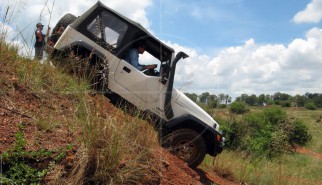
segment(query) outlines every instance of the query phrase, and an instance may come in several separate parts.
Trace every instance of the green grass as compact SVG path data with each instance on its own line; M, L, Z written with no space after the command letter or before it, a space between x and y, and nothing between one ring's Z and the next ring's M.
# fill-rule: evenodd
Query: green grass
M304 122L309 126L309 130L312 135L312 141L306 147L315 152L322 154L322 124L321 122L317 122L317 120L319 120L322 115L322 109L313 110L303 109L293 110L295 109L286 109L288 114L294 117L299 118L306 121Z
M286 153L270 160L263 158L250 158L245 156L242 152L225 150L215 158L207 156L203 163L202 168L215 172L222 176L227 177L239 182L245 182L256 185L261 184L265 185L278 184L302 185L303 184L322 184L322 161L308 154ZM295 108L284 108L289 116L301 119L306 123L312 136L312 140L304 147L314 152L322 154L322 123L316 121L322 116L322 109L313 111L302 108L299 109ZM229 113L227 109L221 109L217 110L214 110L214 116L216 120L216 115L219 117L224 116L229 118ZM262 109L259 107L251 107L250 112L257 112Z
M275 161L275 165L281 164L285 165L285 172L287 176L296 177L300 177L304 179L308 179L313 181L322 182L322 178L321 174L322 170L322 161L312 158L312 156L305 155L301 154L289 154L283 156Z
M15 63L16 69L20 82L25 84L29 86L35 93L45 93L47 92L59 94L73 94L86 91L85 92L89 90L89 84L84 80L80 81L71 77L64 73L62 69L55 68L55 67L50 65L48 62L42 65L41 65L36 61L29 61L25 59L20 62Z
M245 182L256 185L259 184L267 185L276 184L291 184L289 185L297 184L299 185L304 184L308 184L321 183L322 181L321 173L322 169L322 162L305 155L299 154L286 154L280 157L270 161L262 159L251 159L244 156L240 153L231 151L225 151L214 159L211 157L207 156L202 166L206 170L215 172L223 177L239 182Z

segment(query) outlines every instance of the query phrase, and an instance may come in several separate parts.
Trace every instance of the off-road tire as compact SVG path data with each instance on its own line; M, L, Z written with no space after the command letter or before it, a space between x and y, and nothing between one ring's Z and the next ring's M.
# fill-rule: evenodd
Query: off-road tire
M56 25L53 30L53 32L54 34L57 30L58 29L62 26L66 29L68 25L75 21L78 18L75 15L68 13L66 14L60 19Z
M163 147L179 158L186 162L189 166L189 167L194 168L198 166L203 160L205 156L206 152L206 145L202 136L202 135L191 129L179 129L165 136L161 139L161 146Z
M44 47L48 49L45 49L47 53L49 53L51 59L57 59L62 58L63 53L59 52L53 48L54 44L57 42L61 35L62 34L57 34L58 28L59 30L61 26L62 27L65 29L66 29L68 25L75 21L77 18L75 15L68 13L61 18L55 26L49 39L52 42ZM57 62L53 62L55 63ZM53 64L55 65L57 64Z

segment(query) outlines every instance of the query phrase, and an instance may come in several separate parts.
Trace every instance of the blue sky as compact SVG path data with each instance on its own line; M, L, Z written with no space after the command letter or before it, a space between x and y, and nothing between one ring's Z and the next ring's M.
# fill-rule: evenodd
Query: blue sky
M151 28L157 35L163 39L172 41L181 44L200 48L200 50L238 45L251 38L255 39L259 43L288 43L295 38L299 37L303 37L312 24L297 24L292 21L293 16L307 5L311 1L307 0L282 0L272 0L268 1L264 0L213 0L191 1L177 1L163 0L161 1L155 1L152 6L147 8L147 15L151 21ZM321 22L317 25L321 27Z
M260 95L281 92L293 95L309 93L322 93L322 0L207 0L201 0L197 1L187 0L100 0L104 4L126 16L140 23L177 52L182 51L186 52L190 57L178 63L175 81L175 86L183 91L188 92L202 93L207 91L214 94L226 93L233 97L238 96L243 93ZM0 7L0 28L6 28L10 34L8 41L20 44L22 52L28 50L27 55L32 57L35 24L39 21L53 28L61 17L68 12L79 16L98 1L96 0L30 0L1 0ZM6 24L2 19L7 5L14 7L15 16L10 24ZM151 63L151 57L144 54L140 59L140 63ZM19 34L22 29L22 37L17 37L14 41L9 39Z

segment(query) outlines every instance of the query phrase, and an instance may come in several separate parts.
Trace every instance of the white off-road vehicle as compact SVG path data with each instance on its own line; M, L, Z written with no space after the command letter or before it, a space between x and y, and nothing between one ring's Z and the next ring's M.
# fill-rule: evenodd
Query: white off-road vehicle
M175 55L174 50L160 41L138 23L105 6L100 2L97 3L78 18L69 13L62 17L53 30L51 38L54 43L54 50L51 57L68 56L72 53L80 58L90 57L87 65L96 66L100 66L97 81L106 93L106 97L120 97L136 107L143 112L158 121L157 122L161 145L175 155L188 163L189 167L197 167L203 160L206 153L215 156L221 152L223 148L223 138L220 132L218 123L202 109L173 86L176 67L177 62L181 59L189 56L181 51ZM140 71L124 60L123 59L129 49L132 48L134 43L144 40L146 46L145 51L149 53L158 62L159 68L159 72L155 70ZM68 60L61 60L62 63ZM61 35L58 31L63 31ZM108 68L104 67L107 63Z

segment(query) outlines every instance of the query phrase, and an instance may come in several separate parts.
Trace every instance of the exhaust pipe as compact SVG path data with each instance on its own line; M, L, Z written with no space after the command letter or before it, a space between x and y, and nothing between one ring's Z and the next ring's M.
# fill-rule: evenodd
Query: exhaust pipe
M164 108L165 112L165 117L166 115L167 119L171 119L174 115L173 114L173 110L171 105L171 101L173 88L174 79L177 62L181 59L185 59L185 58L189 57L186 53L182 52L179 52L176 56L172 62L172 65L170 69L170 73L169 77L167 90L166 93Z

